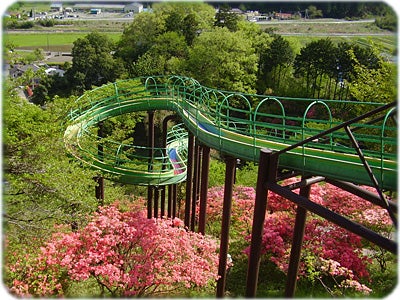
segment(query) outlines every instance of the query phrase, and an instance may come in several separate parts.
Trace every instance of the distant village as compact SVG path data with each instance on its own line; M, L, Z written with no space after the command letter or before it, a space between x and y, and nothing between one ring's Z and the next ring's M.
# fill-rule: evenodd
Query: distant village
M28 16L22 16L18 13L14 13L11 11L6 13L4 17L11 17L19 19L37 20L46 19L54 19L89 18L99 17L110 18L118 16L124 18L132 18L137 14L151 10L151 8L144 7L141 3L135 2L123 4L109 2L105 3L84 2L80 3L62 2L54 2L49 5L49 11L30 11ZM266 13L261 13L257 11L243 11L238 8L232 8L230 12L236 14L243 16L248 22L259 22L275 20L289 20L307 17L307 10L303 16L301 12L293 13L280 12ZM3 69L12 80L21 76L30 68L35 72L42 68L48 76L58 76L63 77L65 72L56 66L50 66L43 62L39 63L25 64L17 64L10 66L6 61ZM32 95L32 90L38 83L39 79L34 79L31 87L27 88L26 93L28 97ZM69 56L71 53L46 53L46 60L53 56ZM219 10L216 7L216 12Z
M49 11L44 11L40 12L32 11L29 17L33 20L50 18L54 18L58 19L79 17L81 13L92 15L98 15L104 13L125 13L127 18L128 17L141 12L151 11L151 8L146 8L143 4L136 2L126 4L110 3L95 3L91 2L81 3L66 3L56 2L50 4ZM231 12L236 14L243 15L247 21L256 22L274 20L288 20L302 18L307 18L307 10L300 12L293 13L291 12L280 12L262 13L258 11L243 11L238 8L232 8ZM10 13L9 15L11 15L21 19L21 15Z

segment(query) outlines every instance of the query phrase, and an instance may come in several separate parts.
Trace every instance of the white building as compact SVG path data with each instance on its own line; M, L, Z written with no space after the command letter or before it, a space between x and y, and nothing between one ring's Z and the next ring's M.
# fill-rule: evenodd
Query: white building
M129 13L127 12L140 13L143 11L143 5L139 3L135 2L136 3L133 3L125 5L124 10L124 12Z
M51 3L50 8L51 11L60 12L64 11L63 10L63 4L61 3Z

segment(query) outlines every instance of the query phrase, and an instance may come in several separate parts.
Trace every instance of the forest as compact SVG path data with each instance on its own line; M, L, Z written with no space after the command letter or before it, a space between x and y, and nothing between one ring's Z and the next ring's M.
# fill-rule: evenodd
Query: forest
M303 47L270 30L263 30L258 24L246 21L231 12L226 2L222 3L218 12L208 3L152 3L153 11L139 14L127 25L118 41L111 40L105 33L92 32L74 41L72 49L72 62L60 66L66 71L64 76L47 76L43 69L28 71L18 78L6 78L3 90L3 209L4 257L3 280L8 293L22 297L126 297L131 296L214 297L216 282L224 177L224 155L213 151L210 169L206 236L185 230L183 223L185 184L178 185L179 219L146 219L146 187L122 184L105 180L105 199L100 204L94 193L99 172L84 165L67 154L63 141L68 112L75 107L77 98L93 88L115 81L150 75L180 75L195 78L203 85L217 89L247 93L302 98L349 100L360 102L390 103L397 99L397 80L396 65L381 54L381 46L373 43L365 45L349 42L334 43L330 38L315 39ZM307 229L296 297L384 297L396 287L397 269L396 256L312 214L307 221ZM272 194L263 240L262 270L258 297L282 297L295 215L295 204ZM257 167L254 163L244 162L237 171L233 200L230 251L232 262L228 265L227 296L243 297L249 241L254 203ZM372 204L368 207L358 198L327 184L318 186L311 192L315 200L391 236L395 230L384 210ZM104 135L128 143L146 141L148 120L146 113L133 113L108 119L104 126ZM314 4L324 12L324 16L357 18L367 15L390 17L390 9L381 3L320 3ZM264 3L263 9L292 11L305 10L299 4L282 2L279 7ZM21 62L10 45L5 45L3 56L11 64ZM33 95L27 100L20 97L19 87L33 86ZM156 112L157 130L161 131L161 121L169 112ZM260 9L261 4L244 2L245 9ZM397 192L387 195L396 201Z

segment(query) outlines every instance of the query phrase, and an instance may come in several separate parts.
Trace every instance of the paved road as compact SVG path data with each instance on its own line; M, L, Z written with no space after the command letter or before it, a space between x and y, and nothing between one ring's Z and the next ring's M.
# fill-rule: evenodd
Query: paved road
M259 21L255 23L260 24L288 24L286 23L295 24L328 24L326 23L333 24L341 24L346 23L344 24L359 23L374 23L376 19L367 19L350 21L341 19L317 19L313 20L307 19L308 20L302 19L298 20L283 20L263 21Z

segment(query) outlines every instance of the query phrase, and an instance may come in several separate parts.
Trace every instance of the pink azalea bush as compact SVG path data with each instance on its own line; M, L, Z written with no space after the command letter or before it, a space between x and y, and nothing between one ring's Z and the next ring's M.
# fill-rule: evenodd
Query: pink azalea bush
M370 292L369 288L359 282L360 280L369 281L369 273L367 268L371 261L362 251L366 244L360 237L313 214L308 213L302 250L302 258L298 277L313 280L315 276L320 282L330 277L330 282L337 280L340 284L335 286L345 289L352 289L366 294ZM272 261L283 272L287 273L294 226L296 205L290 201L269 191L268 202L263 234L262 249L264 257ZM385 210L349 193L329 184L314 184L311 189L310 200L348 217L360 223L381 231L392 229L392 223L388 214ZM253 188L236 186L233 193L231 223L233 231L240 231L249 242L254 208L255 191ZM223 201L223 187L217 187L209 190L207 208L207 222L220 221ZM343 270L348 270L341 273L329 272L329 268L324 267L327 261L331 264L337 264ZM281 185L287 185L299 180L294 178L284 181ZM248 254L249 247L243 251ZM372 192L373 188L364 187Z
M12 284L10 291L20 296L38 296L63 295L65 286L68 280L83 281L94 278L98 284L112 296L137 296L152 295L181 287L205 286L217 279L218 267L217 243L209 237L186 231L183 227L183 222L178 219L147 219L145 210L121 212L116 204L106 207L100 207L98 212L94 216L87 226L75 232L61 232L53 235L52 240L42 247L36 257L31 257L22 265L20 260L8 266L10 277L15 276L9 279Z

